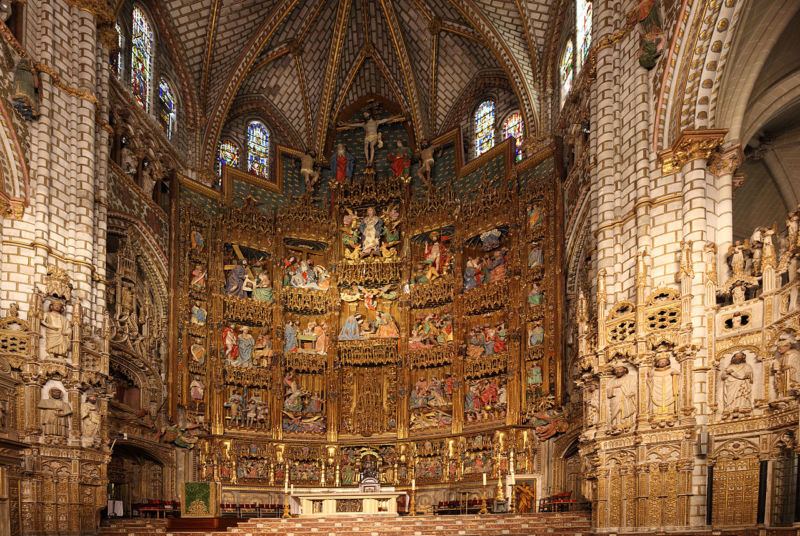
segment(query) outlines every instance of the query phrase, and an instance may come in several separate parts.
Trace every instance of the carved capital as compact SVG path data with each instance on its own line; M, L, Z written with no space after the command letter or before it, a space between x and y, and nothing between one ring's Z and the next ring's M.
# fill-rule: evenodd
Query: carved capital
M114 11L108 3L107 0L67 0L67 4L71 6L88 12L94 15L98 24L104 24L113 23L115 18Z
M720 176L733 173L742 163L744 159L744 155L740 143L722 150L718 150L713 153L709 159L708 166L709 172L719 177Z
M658 156L659 160L662 164L662 173L666 175L676 173L687 163L700 158L707 159L719 145L728 131L724 129L705 129L703 130L686 130L681 133L671 148L660 152Z

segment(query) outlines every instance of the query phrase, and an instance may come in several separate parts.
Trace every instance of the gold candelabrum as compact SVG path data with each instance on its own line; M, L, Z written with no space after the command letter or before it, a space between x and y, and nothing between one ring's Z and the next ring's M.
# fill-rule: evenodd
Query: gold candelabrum
M487 488L485 483L482 489L482 506L479 512L477 513L480 515L485 515L489 513L488 511L487 504L488 499L487 496Z
M282 517L285 518L290 518L291 516L288 497L288 493L284 495L285 499L284 500L283 513Z
M495 501L500 501L505 500L505 494L503 489L502 480L502 476L498 471L498 478L495 495Z
M415 495L416 497L416 492L415 488L412 487L410 498L409 511L408 515L411 516L415 516L417 515L415 503L416 501Z

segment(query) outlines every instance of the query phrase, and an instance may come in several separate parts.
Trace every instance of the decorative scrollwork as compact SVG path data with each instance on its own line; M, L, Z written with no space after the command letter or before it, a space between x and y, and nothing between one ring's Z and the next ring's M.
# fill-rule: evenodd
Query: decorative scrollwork
M508 303L509 297L509 292L508 279L464 292L463 297L463 305L465 314L472 315L482 314L500 309Z
M270 325L272 322L272 308L271 304L227 295L223 297L223 305L225 317L230 321L261 325Z
M439 346L435 346L431 348L420 350L410 351L408 355L408 362L411 368L425 368L439 366L448 364L452 362L453 355L454 351L452 342L450 344Z
M455 286L452 274L446 274L428 283L420 283L411 286L410 299L411 308L418 309L436 307L453 301L454 289Z

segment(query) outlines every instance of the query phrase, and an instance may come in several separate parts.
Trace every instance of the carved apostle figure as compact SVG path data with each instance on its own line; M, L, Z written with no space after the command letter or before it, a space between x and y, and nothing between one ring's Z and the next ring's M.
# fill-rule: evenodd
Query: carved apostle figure
M723 387L723 418L734 417L744 414L749 414L752 410L752 399L753 369L746 361L746 356L744 352L736 352L731 358L729 365L723 370L720 377Z
M608 382L607 389L607 396L609 400L609 423L613 429L626 428L632 424L636 415L637 381L635 375L631 374L628 368L623 365L614 366L613 373L613 378Z
M56 356L65 356L69 350L70 342L70 324L63 312L64 307L62 302L58 301L54 301L50 303L48 312L45 314L41 324L45 329L46 349L47 353Z
M82 444L84 448L93 446L98 443L98 437L100 430L101 418L99 410L97 406L97 395L92 391L87 391L85 400L81 406L81 420Z
M50 398L44 398L39 402L38 407L40 410L40 418L44 434L51 435L66 436L69 430L69 419L72 414L72 407L67 401L63 400L63 392L57 387L51 387L48 393Z
M655 419L668 417L676 415L677 411L678 385L678 372L671 367L671 359L667 351L662 350L657 353L654 364L654 370L648 373L648 387L650 395L650 409Z
M590 427L596 425L598 421L599 401L599 393L595 383L589 383L586 387L584 394L584 414L586 427Z
M780 340L777 346L778 359L774 363L773 368L773 372L776 376L776 390L779 396L788 396L790 392L800 380L800 352L792 346L791 342L787 340Z

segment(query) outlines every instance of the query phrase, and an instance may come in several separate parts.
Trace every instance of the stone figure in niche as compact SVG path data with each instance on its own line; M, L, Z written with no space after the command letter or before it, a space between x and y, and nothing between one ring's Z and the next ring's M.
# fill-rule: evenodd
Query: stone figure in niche
M224 290L227 295L243 298L247 297L245 286L248 279L247 260L242 258L239 262L228 271L226 285Z
M396 116L380 119L376 119L371 111L365 111L363 115L365 121L357 123L343 123L342 127L349 128L363 128L365 133L364 144L364 151L367 167L373 167L376 145L378 149L383 147L382 136L378 129L381 125L402 119L402 116Z
M45 313L41 323L45 330L45 345L47 353L53 356L66 356L70 346L70 335L71 331L69 321L63 313L64 305L62 302L56 300L49 303L48 313Z
M671 359L667 350L659 350L654 361L654 370L648 372L647 383L650 395L650 409L655 419L669 417L676 415L677 405L679 372L673 369L671 365Z
M84 448L90 447L99 444L99 434L101 422L101 416L97 404L98 398L92 389L86 392L84 403L81 406L81 421L82 443Z
M739 305L743 303L746 299L746 284L742 281L736 281L731 288L731 292L732 300L734 304Z
M202 307L199 302L195 302L191 309L191 323L202 326L206 323L207 314L206 310Z
M599 413L599 391L595 383L589 383L586 387L584 399L584 414L586 426L592 426L597 424Z
M795 248L798 244L798 230L800 227L800 213L797 211L791 211L786 221L786 225L788 244L788 249L790 250Z
M424 140L420 154L420 166L415 174L423 183L430 184L431 180L433 167L435 163L434 153L439 146L440 145L432 145L425 141Z
M298 351L298 342L297 337L298 331L298 327L297 323L293 321L289 321L285 326L284 331L284 347L283 354L293 353Z
M300 158L300 174L304 179L306 192L311 193L313 190L319 178L319 172L315 164L316 155L313 151L308 153L304 153Z
M206 356L206 351L204 347L201 343L201 339L195 339L194 343L190 346L190 352L191 358L193 363L200 364L204 364Z
M637 381L635 375L630 373L629 369L623 365L618 365L613 368L613 376L609 381L607 385L607 396L609 400L609 424L613 430L620 430L628 427L633 424L634 419L636 415Z
M49 435L65 436L68 434L70 418L73 412L71 404L64 399L64 394L61 388L53 386L47 391L48 398L42 398L38 405L42 427L44 434Z
M361 221L359 228L361 239L361 257L365 257L372 254L377 254L380 249L380 239L383 229L383 220L377 216L374 206L367 209L367 214Z
M196 264L191 274L190 284L192 288L199 290L205 289L207 278L207 271L205 267L200 264Z
M391 164L391 168L393 173L396 178L410 177L411 158L412 154L410 148L406 147L402 140L398 140L396 143L396 148L389 153L388 159Z
M776 390L780 396L788 396L800 380L800 351L794 348L790 340L779 340L777 347L777 358L773 365L773 372L776 377Z
M752 412L752 402L753 369L746 361L746 353L737 351L731 358L729 365L722 372L720 377L723 388L723 418L736 417L747 415Z
M749 253L749 248L741 241L737 241L729 248L728 261L731 268L733 277L745 275L745 266L747 254Z
M354 162L354 157L347 152L344 145L340 143L337 146L335 151L330 158L330 164L332 176L335 179L336 183L343 183L346 179L350 179L352 175Z
M204 397L204 392L206 387L201 380L199 376L195 376L189 386L190 394L191 398L197 403L201 402Z

